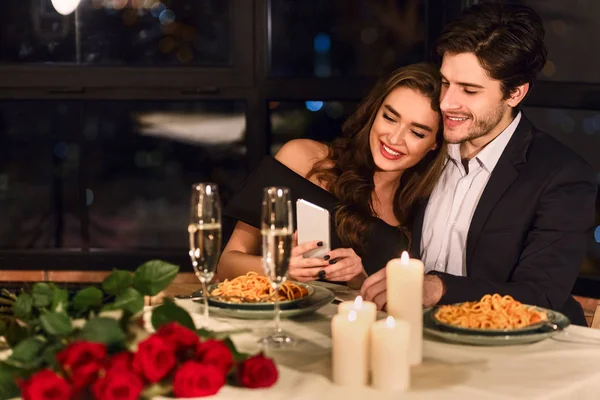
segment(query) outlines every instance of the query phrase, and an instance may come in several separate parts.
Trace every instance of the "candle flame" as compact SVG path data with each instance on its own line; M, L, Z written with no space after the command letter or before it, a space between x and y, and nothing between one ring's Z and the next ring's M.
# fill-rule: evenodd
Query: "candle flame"
M348 317L348 321L350 321L352 322L357 320L357 315L356 311L353 310L349 312Z
M401 255L400 262L404 265L408 265L409 263L409 256L407 252L405 251L403 251Z
M361 309L363 304L363 300L361 296L357 296L355 299L354 304L354 308L358 310L360 310Z
M396 323L394 317L392 316L388 316L386 319L386 326L391 329L395 327Z

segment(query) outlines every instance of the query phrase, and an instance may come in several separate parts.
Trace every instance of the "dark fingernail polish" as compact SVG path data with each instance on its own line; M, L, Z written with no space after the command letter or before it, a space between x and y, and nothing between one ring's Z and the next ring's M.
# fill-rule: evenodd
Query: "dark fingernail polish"
M326 261L330 259L330 256L328 255L326 255L322 258Z
M321 279L325 279L326 275L326 274L325 270L320 270L318 274L318 278Z
M339 260L337 259L333 259L329 261L329 264L334 264Z
M323 247L323 242L321 241L320 240L317 244L317 246L321 247L322 245Z

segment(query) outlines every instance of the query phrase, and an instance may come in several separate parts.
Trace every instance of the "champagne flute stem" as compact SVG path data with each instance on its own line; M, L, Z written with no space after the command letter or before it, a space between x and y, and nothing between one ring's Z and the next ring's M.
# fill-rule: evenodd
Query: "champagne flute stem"
M279 286L278 286L274 288L275 298L274 306L275 314L275 334L280 334L282 330L281 331L280 322L280 308L279 301L280 303L279 296Z
M201 279L203 297L203 301L204 307L203 314L205 321L208 321L209 316L208 299L208 294L206 278L201 276L200 281Z

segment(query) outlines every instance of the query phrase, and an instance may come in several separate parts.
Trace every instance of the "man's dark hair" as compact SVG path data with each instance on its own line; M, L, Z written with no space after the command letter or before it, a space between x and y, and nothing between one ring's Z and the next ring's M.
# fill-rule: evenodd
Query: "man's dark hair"
M448 24L436 43L435 50L440 60L446 54L474 53L482 66L491 78L501 81L503 95L506 99L516 87L526 83L532 85L537 74L543 67L546 61L547 51L544 42L545 31L541 17L532 9L526 6L512 3L487 2L472 6L456 19Z

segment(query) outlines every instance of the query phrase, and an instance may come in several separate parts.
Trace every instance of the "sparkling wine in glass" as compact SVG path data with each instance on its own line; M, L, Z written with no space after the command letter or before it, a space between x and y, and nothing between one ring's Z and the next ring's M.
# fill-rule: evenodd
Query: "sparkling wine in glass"
M291 198L289 189L284 187L268 187L263 190L261 233L262 237L262 262L265 273L269 280L274 292L274 313L275 331L270 335L259 340L264 345L270 347L280 347L294 344L294 338L284 334L280 326L279 289L286 279L292 248L293 221L292 214Z
M188 226L189 242L190 249L189 253L195 274L202 284L202 294L204 305L204 317L207 321L209 316L208 301L208 283L213 279L221 250L221 208L219 194L217 185L213 183L196 183L192 185L190 222Z

